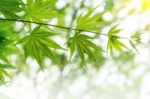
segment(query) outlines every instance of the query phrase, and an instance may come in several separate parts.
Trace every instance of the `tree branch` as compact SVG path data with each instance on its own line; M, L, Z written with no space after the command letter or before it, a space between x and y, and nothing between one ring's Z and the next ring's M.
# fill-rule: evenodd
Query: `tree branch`
M66 29L69 30L69 29L77 31L82 31L90 33L98 34L106 36L108 36L108 34L101 33L93 31L90 31L82 29L75 28L62 26L55 25L51 24L45 23L40 22L30 21L19 19L12 19L0 18L0 21L6 21L17 22L30 23L41 25L46 25L58 28ZM129 39L131 38L119 37L121 39Z
M46 23L38 22L30 21L19 19L12 19L0 18L1 21L8 21L17 22L21 22L25 23L23 22L27 23L31 23L41 25L46 25L58 28L66 29L70 30L69 29L73 30L82 31L89 32L97 34L109 36L106 34L100 33L98 32L90 31L82 29L73 28L62 26L55 25Z

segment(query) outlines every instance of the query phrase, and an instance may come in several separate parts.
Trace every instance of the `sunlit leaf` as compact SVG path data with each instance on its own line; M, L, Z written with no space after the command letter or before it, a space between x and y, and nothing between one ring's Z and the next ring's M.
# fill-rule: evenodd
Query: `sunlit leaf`
M19 18L19 17L16 13L21 11L21 7L19 6L23 5L22 1L20 0L1 0L0 3L0 12L2 12L5 17L10 18Z
M118 25L116 25L111 28L110 29L108 32L108 40L107 47L107 51L110 52L111 55L113 55L113 53L114 49L119 52L122 52L124 48L125 49L129 49L128 48L125 44L120 41L119 40L120 37L116 35L119 33L120 33L121 29L117 29Z
M26 20L29 20L39 22L43 22L43 19L49 19L53 17L54 17L55 13L56 14L54 10L51 9L53 9L55 4L57 1L58 0L27 0L27 5L24 6L25 12L26 12L25 17Z
M82 14L78 17L77 22L77 27L76 28L83 30L96 31L100 31L100 29L103 25L103 24L100 20L101 16L102 18L103 13L104 12L93 15L93 13L95 10L95 8L89 11L89 12L84 15Z
M17 42L19 43L23 43L24 45L25 57L27 58L29 56L33 57L37 61L43 71L44 65L44 63L43 62L45 57L46 57L50 58L53 62L53 60L57 60L56 53L54 53L53 49L57 49L66 50L50 38L49 37L55 34L50 31L43 29L40 27L36 27L31 33L30 35L26 36Z
M72 56L75 52L77 49L77 52L82 61L85 66L86 66L85 59L86 59L85 54L86 54L92 59L95 61L96 61L95 55L94 51L97 50L101 51L101 48L99 47L90 40L92 37L89 36L84 34L76 33L75 35L68 40L69 45L70 49L70 57L72 57Z

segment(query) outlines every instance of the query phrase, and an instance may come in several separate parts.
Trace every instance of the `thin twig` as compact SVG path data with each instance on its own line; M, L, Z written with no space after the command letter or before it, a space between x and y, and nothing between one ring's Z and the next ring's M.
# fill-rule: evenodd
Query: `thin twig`
M71 30L72 26L73 28L73 24L77 16L77 14L79 10L83 4L85 0L82 0L79 7L77 8L74 6L73 8L75 9L73 15L72 14L72 19L70 25L70 29L68 31L67 37L69 37L71 33L72 28Z
M51 24L45 23L40 22L30 21L19 19L12 19L0 18L1 21L8 21L17 22L21 22L25 23L23 22L27 23L31 23L41 25L46 25L54 27L66 29L70 29L70 27L60 26ZM93 33L102 35L106 35L107 37L107 34L105 34L97 32L85 30L83 29L71 28L71 30L83 31Z
M69 30L69 29L77 31L82 31L90 33L98 34L106 36L108 36L108 34L101 33L93 31L92 31L81 29L69 27L61 26L51 24L45 23L40 22L30 21L19 19L12 19L0 18L1 21L7 21L18 22L27 23L31 23L41 25L46 25L58 28L66 29ZM121 39L129 39L131 38L119 37Z

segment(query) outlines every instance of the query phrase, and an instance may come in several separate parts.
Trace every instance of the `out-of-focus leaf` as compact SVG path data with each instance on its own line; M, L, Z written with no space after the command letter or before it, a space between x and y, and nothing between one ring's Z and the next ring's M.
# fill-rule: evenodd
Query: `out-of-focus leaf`
M105 0L105 10L112 10L112 9L114 5L114 4L113 0Z
M12 65L8 64L0 64L0 84L5 84L6 82L6 78L10 78L11 76L9 72L7 71L14 68Z
M131 39L130 42L130 43L133 48L138 52L138 51L135 44Z
M8 23L4 23L6 22L2 23L0 21L0 60L2 60L4 62L9 63L9 59L8 61L7 57L12 54L17 53L17 50L15 46L14 46L16 35L12 33L13 31L12 24Z
M138 32L134 34L131 36L131 40L132 39L138 43L142 43L141 38L142 33L140 32Z
M23 2L20 0L1 0L0 3L0 11L5 17L10 18L19 18L19 17L16 13L21 11L21 7L19 6L23 5Z

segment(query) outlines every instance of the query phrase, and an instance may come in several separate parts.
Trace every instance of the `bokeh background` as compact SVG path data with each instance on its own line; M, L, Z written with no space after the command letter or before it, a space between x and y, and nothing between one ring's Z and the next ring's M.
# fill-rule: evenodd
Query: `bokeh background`
M150 0L83 0L59 0L55 6L59 9L62 14L59 19L60 21L60 25L65 23L68 27L71 22L71 16L75 9L79 7L82 2L81 8L77 11L82 12L86 12L90 9L94 7L99 7L95 11L101 12L106 11L102 16L102 21L105 25L110 23L117 24L119 23L119 27L123 29L120 35L127 37L132 34L136 32L141 32L142 34L141 39L143 43L137 46L139 53L132 51L127 51L125 56L121 54L117 54L113 57L112 57L106 53L100 53L97 57L98 61L94 64L89 64L88 71L85 71L77 66L81 65L75 61L69 64L64 64L63 68L60 71L60 67L51 65L47 62L48 66L44 72L40 71L36 62L32 59L28 59L26 64L21 61L17 61L20 66L19 69L12 75L14 76L8 84L0 86L0 99L150 99L150 32ZM106 48L106 37L100 37L101 39L96 40L97 43ZM106 33L109 28L109 24L108 26L102 28L102 32ZM9 58L16 62L16 60L16 58L21 58L13 55ZM58 42L62 43L63 39L60 38L56 38ZM56 23L56 19L52 19L51 23ZM16 23L18 29L20 24L21 23ZM57 31L62 31L58 29ZM23 1L26 2L26 0Z

